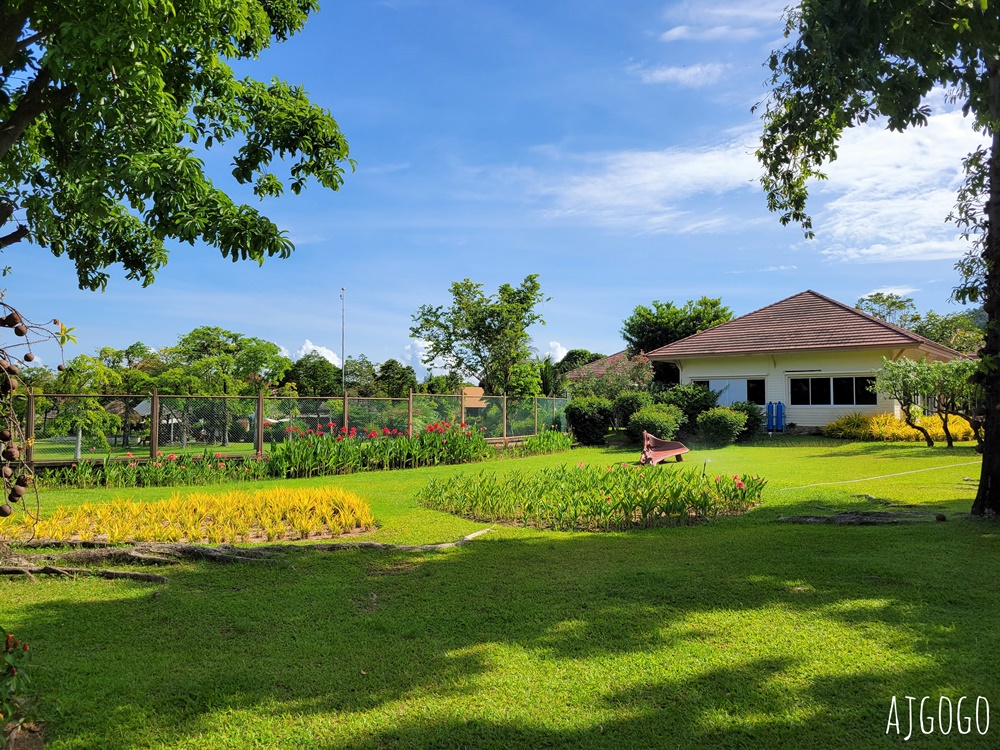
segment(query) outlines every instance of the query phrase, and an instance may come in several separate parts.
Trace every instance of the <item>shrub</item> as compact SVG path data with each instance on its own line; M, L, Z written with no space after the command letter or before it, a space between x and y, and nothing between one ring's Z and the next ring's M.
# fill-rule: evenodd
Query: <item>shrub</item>
M680 425L684 423L685 418L679 407L667 404L660 404L646 407L636 412L629 420L627 430L629 437L636 442L641 442L644 431L664 440L672 440L676 435Z
M572 440L569 435L555 429L549 429L526 439L515 449L511 449L516 456L527 456L554 453L570 449Z
M766 421L766 416L763 409L758 405L748 401L743 401L739 402L735 402L729 406L730 409L744 413L748 416L743 428L737 436L737 441L743 441L751 439L761 433Z
M703 412L697 419L697 425L701 438L707 443L714 446L723 446L733 444L747 422L747 415L743 412L724 407L717 407Z
M653 399L650 393L643 391L630 391L621 394L614 399L613 404L613 414L615 427L622 428L627 426L632 415L644 408L653 405Z
M742 475L708 477L703 472L640 467L624 464L608 467L584 466L582 462L576 468L562 467L529 473L517 471L504 474L480 473L471 476L459 475L443 481L433 480L416 495L420 505L494 523L503 521L559 530L607 531L643 527L686 524L719 515L743 512L759 502L766 481L758 476Z
M0 651L0 748L8 748L8 741L22 724L31 718L31 705L26 696L27 690L31 683L29 666L32 653L26 643L19 643L14 636L4 629L0 629L0 638L4 639Z
M853 412L839 418L823 428L823 434L829 437L861 441L898 442L916 442L924 440L923 436L890 413L868 414ZM967 441L976 439L966 420L952 417L949 421L949 430L956 441ZM940 417L933 415L920 417L920 423L934 440L945 440L944 432Z
M312 488L281 488L251 492L241 489L215 494L196 492L174 495L168 499L146 502L119 498L112 502L84 503L70 508L58 507L34 525L29 517L10 523L11 518L0 520L0 538L17 541L35 537L59 541L73 539L114 543L133 542L243 543L261 541L306 539L312 536L336 536L356 530L367 531L374 527L374 519L368 503L351 492L334 487Z
M688 384L674 386L666 391L657 394L655 400L660 403L675 405L681 409L688 425L695 425L700 414L712 408L716 407L721 391L713 391L701 385Z
M608 399L591 397L576 399L568 404L565 411L567 421L577 440L584 445L601 445L612 423L613 413L612 403Z

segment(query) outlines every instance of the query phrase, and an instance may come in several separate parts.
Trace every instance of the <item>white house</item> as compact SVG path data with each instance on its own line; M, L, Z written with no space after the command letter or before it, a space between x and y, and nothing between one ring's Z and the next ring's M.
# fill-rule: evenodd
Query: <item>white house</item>
M648 354L649 360L671 362L679 368L681 383L699 383L724 392L719 401L720 405L746 400L763 406L772 401L785 404L785 421L804 427L821 427L850 412L874 413L892 412L899 416L898 402L867 390L884 357L894 360L902 357L945 361L964 356L958 352L813 291L808 290L731 321L660 348Z

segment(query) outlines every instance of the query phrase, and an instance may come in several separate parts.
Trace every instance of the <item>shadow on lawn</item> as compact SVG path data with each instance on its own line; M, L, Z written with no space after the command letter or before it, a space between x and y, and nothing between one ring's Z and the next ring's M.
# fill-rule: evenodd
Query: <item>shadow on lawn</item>
M214 746L210 739L230 723L229 745L241 747L240 731L273 747L586 746L851 746L883 734L891 695L926 695L944 686L973 695L1000 693L1000 664L994 651L960 647L974 639L995 644L1000 630L996 597L955 585L955 560L982 553L981 580L996 580L1000 567L994 541L969 534L957 523L941 527L839 529L763 525L748 533L726 526L662 530L624 535L575 535L483 540L447 553L301 552L282 565L263 567L195 565L173 572L167 588L87 582L107 598L84 602L55 598L29 608L18 633L35 646L41 707L56 747ZM594 670L594 659L605 665L608 680L570 696L546 703L547 679L566 691L577 670ZM532 717L533 702L547 711L584 711L588 718L561 730L551 716ZM526 673L497 676L497 659L529 659ZM812 652L829 649L849 663L816 667ZM837 643L809 642L797 628L837 633ZM905 664L864 659L872 649L910 660ZM305 716L298 740L281 734ZM420 704L449 704L438 719ZM645 665L645 679L628 672L634 659ZM70 596L76 584L50 582ZM308 726L312 716L329 736ZM748 628L757 633L742 652Z

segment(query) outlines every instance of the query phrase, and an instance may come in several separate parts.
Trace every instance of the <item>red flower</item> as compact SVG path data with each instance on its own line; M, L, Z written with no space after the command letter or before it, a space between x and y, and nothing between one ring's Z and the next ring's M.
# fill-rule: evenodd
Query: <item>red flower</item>
M464 428L468 425L464 422L463 421L460 425L460 427Z
M391 433L390 429L388 427L384 427L382 431L384 435L390 435Z
M346 425L340 428L340 432L344 434L348 433L348 429Z
M133 454L131 452L127 452L126 455L126 457L131 458L133 457Z
M218 468L225 468L226 464L223 462L219 462L218 464Z
M355 427L350 429L350 436L352 437L356 436L357 432L357 428Z
M221 458L221 456L222 454L217 452L217 453L214 454L215 459L216 458Z
M406 433L409 437L411 434L411 430L407 428Z
M175 461L177 459L177 455L172 453L168 455L168 460L173 461Z
M737 488L741 490L745 489L745 483L739 480L737 480L735 484Z
M286 428L285 431L286 433L290 433L293 431L293 427L289 426L291 427Z
M163 456L163 452L161 451L157 451L157 456Z
M334 428L336 427L335 423L331 422L328 422L326 426L329 428Z
M344 438L342 437L344 436L337 436L336 440L339 442L342 442Z
M271 425L272 424L268 421L264 421L263 424L264 427L270 427Z
M310 429L307 432L307 434L314 434L314 430Z

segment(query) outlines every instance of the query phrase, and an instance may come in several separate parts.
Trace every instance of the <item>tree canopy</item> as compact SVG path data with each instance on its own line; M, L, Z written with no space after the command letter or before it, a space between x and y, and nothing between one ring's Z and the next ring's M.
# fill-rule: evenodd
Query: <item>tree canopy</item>
M696 301L688 301L680 308L672 302L652 301L652 307L639 304L624 322L621 332L631 354L646 353L731 320L733 316L732 310L722 304L721 299L702 297Z
M858 300L856 307L864 312L913 332L963 353L973 354L982 346L986 315L980 308L941 315L930 309L925 315L918 312L912 298L904 298L897 294L877 292L865 296Z
M844 129L880 119L892 131L925 125L931 112L926 98L936 87L946 89L971 117L971 125L992 140L990 149L981 147L964 159L966 180L958 195L953 219L971 243L968 257L958 265L963 278L954 295L961 300L982 301L989 318L980 374L988 403L1000 403L1000 263L1000 100L1000 14L984 0L915 0L909 3L865 0L807 0L788 10L785 36L790 42L769 57L771 95L764 104L763 131L757 156L763 167L762 183L770 210L778 212L781 223L799 222L808 237L813 235L813 225L806 207L811 181L824 178L823 167L835 158ZM1000 513L1000 413L987 409L983 466L973 513L983 515Z
M313 351L304 355L294 362L282 380L283 384L292 383L296 384L296 391L299 396L322 396L329 397L341 394L343 385L341 369L317 352Z
M452 303L450 307L423 305L413 316L414 325L410 330L412 335L427 342L428 346L422 361L426 365L433 365L438 359L463 376L477 379L487 394L531 395L527 391L540 389L536 368L532 365L527 328L535 323L545 324L535 307L546 299L542 293L537 273L526 277L518 288L502 283L496 295L487 296L483 291L483 285L467 279L451 284Z
M286 187L298 194L311 178L336 191L350 163L347 142L329 111L310 102L303 89L275 79L267 83L235 75L231 61L256 58L269 45L289 39L318 7L315 0L183 0L137 3L109 0L71 4L10 0L0 5L0 248L27 238L76 264L80 288L99 289L107 285L107 266L121 264L127 277L149 284L168 257L167 240L203 241L234 260L289 255L293 246L285 234L254 207L237 204L207 178L198 150L234 140L233 177L262 197L280 195ZM282 178L274 167L288 170Z

